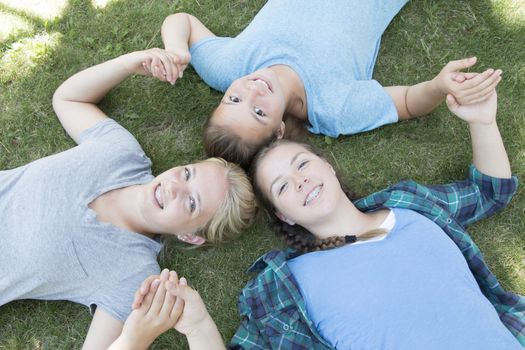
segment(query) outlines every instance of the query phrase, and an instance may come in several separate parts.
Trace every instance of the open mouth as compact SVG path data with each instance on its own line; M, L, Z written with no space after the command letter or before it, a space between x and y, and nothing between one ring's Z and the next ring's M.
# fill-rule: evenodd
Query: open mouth
M164 201L162 196L161 185L162 184L158 184L155 189L154 194L155 200L158 206L162 209L164 209Z
M323 187L323 185L322 184L313 188L307 196L304 203L304 206L308 205L318 197Z
M256 78L251 80L254 82L262 85L272 93L273 93L271 86L268 81L265 80L260 78Z

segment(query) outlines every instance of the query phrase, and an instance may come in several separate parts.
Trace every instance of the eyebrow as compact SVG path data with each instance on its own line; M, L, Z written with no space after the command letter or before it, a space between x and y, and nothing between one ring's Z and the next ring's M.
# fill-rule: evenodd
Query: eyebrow
M197 198L198 206L197 206L199 213L200 214L202 206L201 198L199 193L197 191L196 197L197 195ZM195 181L197 173L196 166L193 166L193 178Z
M301 151L302 152L299 152L293 156L290 162L290 166L293 165L293 164L301 154L306 153ZM279 181L279 180L283 177L279 176L271 183L270 188L270 192L273 192L272 189L275 183Z
M263 122L253 110L250 111L250 116L256 120L259 123L263 125L265 125L268 123ZM236 103L230 102L223 100L221 100L221 103L227 105L239 105Z

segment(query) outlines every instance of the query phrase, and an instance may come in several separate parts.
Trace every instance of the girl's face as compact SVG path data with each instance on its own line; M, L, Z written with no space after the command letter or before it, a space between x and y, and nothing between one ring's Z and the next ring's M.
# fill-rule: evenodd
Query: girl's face
M244 139L257 140L261 140L268 137L280 128L285 110L285 102L283 92L277 76L273 70L266 68L240 78L234 81L227 90L213 116L213 120L215 124L225 126L231 126L233 131L238 135Z
M173 168L157 176L151 183L146 186L146 194L142 210L145 221L149 224L151 233L172 234L187 234L192 233L205 226L212 218L225 198L228 187L226 177L226 170L221 166L207 161Z
M298 144L292 143L285 143L269 151L260 162L255 175L257 183L265 196L271 201L275 208L277 216L290 224L299 224L307 228L321 223L332 213L339 202L341 196L345 196L333 169L329 163Z

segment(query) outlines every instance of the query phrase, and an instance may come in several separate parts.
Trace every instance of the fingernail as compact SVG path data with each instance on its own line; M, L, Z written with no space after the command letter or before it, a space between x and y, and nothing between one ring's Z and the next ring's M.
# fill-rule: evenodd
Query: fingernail
M152 285L152 289L156 289L160 284L160 280L157 279L153 281Z
M166 284L166 289L175 289L175 283L170 281L169 280Z
M183 77L183 73L182 70L179 74L179 78L182 78Z
M179 283L183 285L187 285L187 281L183 276L181 279L180 277Z

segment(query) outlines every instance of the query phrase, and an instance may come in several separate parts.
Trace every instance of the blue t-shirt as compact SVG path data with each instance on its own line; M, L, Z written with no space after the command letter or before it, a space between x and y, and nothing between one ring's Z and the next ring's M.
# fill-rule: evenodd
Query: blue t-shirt
M309 315L321 335L333 346L340 349L423 349L427 350L456 349L483 349L500 350L521 349L520 345L500 320L495 309L482 293L459 249L437 224L416 212L405 209L393 209L397 222L384 240L345 246L337 249L305 254L289 261L289 266L297 281Z
M298 73L304 84L307 100L308 119L311 125L310 131L335 137L341 134L352 134L369 130L399 120L392 98L378 82L371 79L382 34L391 20L408 0L383 1L379 0L370 1L342 0L333 1L311 0L269 0L245 29L236 38L208 37L193 45L190 50L192 56L191 63L203 80L212 87L224 92L233 81L256 70L278 64L288 65Z
M158 274L160 269L156 260L162 244L141 234L133 232L99 221L89 204L100 195L113 189L147 183L154 178L151 173L151 162L137 141L127 130L111 119L105 119L80 134L79 145L66 151L42 158L21 167L0 172L0 248L0 305L20 299L69 300L92 308L99 307L116 319L125 321L130 312L134 294L142 281L151 274Z

